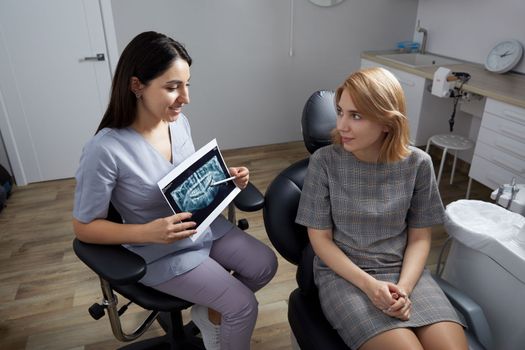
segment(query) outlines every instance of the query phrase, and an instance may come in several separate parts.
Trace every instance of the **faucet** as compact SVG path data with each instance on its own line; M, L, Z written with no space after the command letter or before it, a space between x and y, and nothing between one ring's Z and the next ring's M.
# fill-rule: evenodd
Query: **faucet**
M426 28L420 27L420 22L418 19L416 31L419 32L423 33L423 36L420 48L420 52L421 54L425 54L426 52L426 45L428 32Z

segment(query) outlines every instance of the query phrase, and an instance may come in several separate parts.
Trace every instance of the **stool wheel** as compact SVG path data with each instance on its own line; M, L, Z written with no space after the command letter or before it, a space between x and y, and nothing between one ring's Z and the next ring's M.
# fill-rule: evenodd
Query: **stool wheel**
M237 226L242 230L247 230L249 227L249 223L247 219L239 219L238 222Z
M450 181L452 185L454 176L457 158L457 152L470 149L474 146L474 142L467 138L459 135L453 134L439 134L431 136L428 140L425 150L428 154L431 143L439 147L443 148L443 152L441 161L438 173L437 181L438 187L441 178L446 156L448 150L454 150L454 158ZM466 198L468 198L470 193L471 181L470 176L467 191Z

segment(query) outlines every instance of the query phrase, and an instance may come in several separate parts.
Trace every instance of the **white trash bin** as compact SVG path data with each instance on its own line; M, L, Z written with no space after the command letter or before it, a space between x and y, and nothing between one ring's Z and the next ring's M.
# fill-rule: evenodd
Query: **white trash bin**
M453 239L442 277L468 295L481 306L489 323L493 337L494 349L517 350L525 350L525 217L494 204L475 200L459 200L448 205L446 209L447 219L444 227Z

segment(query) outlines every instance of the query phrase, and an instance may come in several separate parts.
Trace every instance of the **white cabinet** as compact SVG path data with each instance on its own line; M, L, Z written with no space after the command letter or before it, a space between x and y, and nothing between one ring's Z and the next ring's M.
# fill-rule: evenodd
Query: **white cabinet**
M431 83L422 77L383 65L369 60L361 59L361 68L378 67L382 67L393 73L399 81L404 91L406 100L407 114L409 120L411 139L416 146L421 146L426 144L429 137L435 134L444 133L448 133L448 120L452 112L452 103L451 99L443 99L435 97L427 90L426 86Z
M488 187L494 189L500 185L506 183L510 183L512 178L516 178L517 183L525 183L525 109L498 101L490 99L487 99L482 119L479 133L470 171L469 176Z

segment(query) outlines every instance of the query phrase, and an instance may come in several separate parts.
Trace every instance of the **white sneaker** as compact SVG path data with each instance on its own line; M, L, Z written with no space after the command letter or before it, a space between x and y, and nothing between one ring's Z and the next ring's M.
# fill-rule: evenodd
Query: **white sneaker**
M209 319L208 312L208 308L204 306L195 304L191 309L191 317L196 326L198 327L201 333L206 350L220 350L220 325L214 325Z

